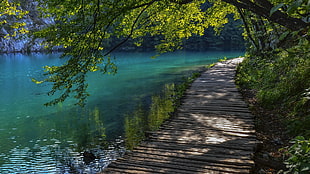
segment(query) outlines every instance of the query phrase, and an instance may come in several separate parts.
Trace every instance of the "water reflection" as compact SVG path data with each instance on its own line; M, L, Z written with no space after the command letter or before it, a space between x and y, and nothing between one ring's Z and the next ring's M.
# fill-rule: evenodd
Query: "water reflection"
M96 173L103 169L110 161L115 159L123 154L125 150L123 146L123 142L122 138L117 139L113 142L106 141L105 127L102 121L102 116L98 107L96 107L92 110L87 110L79 108L78 111L68 111L72 117L62 117L62 105L59 105L57 114L45 117L33 118L30 117L22 122L28 127L11 130L6 138L9 143L5 143L7 151L0 154L0 173L6 173L10 174L15 173ZM66 132L60 130L71 130ZM29 143L21 143L26 141ZM19 135L17 136L10 136L12 135ZM1 149L5 149L3 146Z
M0 154L0 158L2 156L5 161L0 168L1 174L26 173L85 173L94 174L100 171L109 164L110 161L115 159L120 156L124 153L124 148L117 148L114 146L123 142L119 140L116 144L112 145L106 150L99 146L96 148L92 148L89 153L93 154L96 158L88 162L85 161L85 152L81 152L76 149L77 144L72 142L68 145L66 141L66 147L62 148L63 144L59 141L55 139L54 144L50 145L46 145L40 146L40 140L32 147L26 147L22 148L18 146L10 150L9 155Z

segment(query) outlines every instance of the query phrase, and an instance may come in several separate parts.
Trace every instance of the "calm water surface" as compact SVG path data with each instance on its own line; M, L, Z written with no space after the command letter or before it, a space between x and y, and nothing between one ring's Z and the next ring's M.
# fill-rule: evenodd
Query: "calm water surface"
M155 94L162 90L163 84L179 81L190 71L200 66L212 63L220 58L242 56L244 52L176 52L162 55L154 59L149 58L156 53L115 53L115 62L118 67L118 73L114 75L103 75L99 73L88 74L89 91L91 95L85 108L80 108L74 105L74 100L70 99L65 103L50 107L42 106L52 98L46 95L50 88L50 84L42 84L38 85L32 82L30 78L43 79L43 65L58 65L65 61L58 58L59 54L34 54L28 55L16 54L0 55L0 173L95 173L107 165L109 160L114 159L123 152L121 136L123 135L123 119L126 114L130 114L138 104L150 102L150 96ZM98 158L90 163L82 157L85 151L93 153Z

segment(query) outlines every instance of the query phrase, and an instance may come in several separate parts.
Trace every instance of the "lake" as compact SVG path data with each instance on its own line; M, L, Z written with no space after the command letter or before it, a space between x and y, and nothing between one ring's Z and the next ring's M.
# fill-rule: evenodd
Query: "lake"
M152 52L144 53L117 53L113 54L115 64L118 66L118 73L114 75L103 75L98 72L88 74L87 79L89 86L88 90L91 95L87 100L87 104L83 109L73 104L77 102L72 99L52 107L46 107L42 105L52 99L46 93L51 89L51 84L36 84L31 81L32 78L43 79L43 65L58 65L65 61L58 58L61 54L49 54L35 53L27 55L21 54L10 54L0 55L0 158L0 173L95 173L107 165L109 161L123 154L124 150L122 137L124 130L124 117L132 112L141 103L147 106L152 95L158 94L166 83L179 82L185 76L199 67L215 62L219 59L225 57L229 58L242 56L245 52L191 52L179 51L164 54L154 59L150 58L156 54ZM86 151L96 155L97 159L91 162L84 159Z

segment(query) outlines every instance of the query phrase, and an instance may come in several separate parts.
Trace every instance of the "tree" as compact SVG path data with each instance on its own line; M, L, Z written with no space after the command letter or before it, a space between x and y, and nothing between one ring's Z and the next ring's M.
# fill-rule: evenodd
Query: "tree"
M29 12L27 11L21 10L18 3L14 3L10 2L7 0L1 0L0 3L0 25L2 32L5 31L5 34L1 35L0 34L0 38L4 37L6 39L10 39L11 37L15 37L21 34L29 33L28 32L27 28L25 28L26 23L22 22L21 20L23 17L25 15Z
M285 3L286 4L292 5L291 6L292 11L297 10L297 8L303 7L302 6L304 3L309 12L309 5L307 0L299 0L295 1L289 0L283 1L285 2L280 4L278 0L255 0L254 2L249 0L223 0L223 1L231 4L237 7L237 8L241 8L253 12L253 13L265 18L272 22L277 23L289 29L294 31L309 27L309 23L304 22L302 19L291 16L282 10L280 10L280 7L284 7ZM301 16L304 15L308 15L310 14L306 11L302 12ZM298 9L299 11L303 11L304 10ZM275 7L274 4L278 4ZM291 4L294 3L296 4Z
M240 13L241 9L251 12L272 22L277 23L289 29L294 31L307 28L310 24L305 22L301 19L308 12L304 10L310 7L305 1L296 0L300 2L298 8L291 10L300 13L291 13L285 9L296 2L292 0L286 0L285 3L280 3L276 0L258 0L254 1L246 0L221 0L223 1L210 0L212 7L206 9L202 8L206 1L204 0L129 0L83 0L79 1L67 0L60 1L56 0L40 0L40 9L45 17L51 17L56 20L54 24L46 28L35 33L37 37L41 37L46 39L46 47L51 48L55 46L62 46L66 49L62 57L68 57L69 59L66 63L60 66L45 67L47 78L41 81L33 80L37 83L48 82L54 83L52 89L48 95L52 95L59 91L61 96L45 105L52 105L63 101L72 94L77 99L79 105L84 105L87 95L87 85L85 82L85 77L88 72L100 71L104 74L116 73L116 67L110 59L109 54L129 39L135 39L137 46L141 43L144 35L148 34L152 36L161 35L164 39L155 47L161 52L169 51L180 48L183 39L186 39L194 35L203 35L206 28L212 27L218 32L224 24L228 22L227 15L232 13L236 19L240 17ZM115 45L109 48L104 45L104 41L113 36L123 38L122 42L113 44Z

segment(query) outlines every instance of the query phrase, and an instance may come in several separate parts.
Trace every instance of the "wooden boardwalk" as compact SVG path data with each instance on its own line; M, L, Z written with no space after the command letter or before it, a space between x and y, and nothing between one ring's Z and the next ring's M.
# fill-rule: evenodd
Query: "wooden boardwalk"
M159 130L151 134L149 140L145 142L130 153L126 154L124 157L112 162L102 173L132 173L136 174L145 173L175 173L179 174L202 173L249 173L254 164L251 157L254 152L256 140L254 128L254 119L248 109L247 105L243 100L241 95L236 88L234 80L236 66L243 58L237 58L222 63L218 63L213 67L202 74L191 86L187 91L175 117L166 122Z

